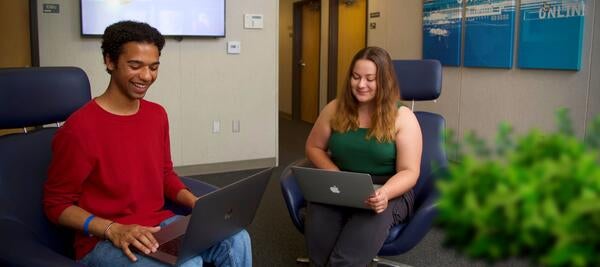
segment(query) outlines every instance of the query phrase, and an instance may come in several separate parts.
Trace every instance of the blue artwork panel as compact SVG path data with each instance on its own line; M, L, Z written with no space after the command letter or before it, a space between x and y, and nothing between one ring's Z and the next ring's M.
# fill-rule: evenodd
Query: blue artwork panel
M520 28L518 58L518 67L525 68L558 69L575 70L579 70L581 66L581 58L583 38L584 17L585 9L585 0L521 0Z
M425 0L423 10L423 59L438 59L443 65L454 66L460 66L461 36L461 1L455 0Z
M513 56L514 30L515 0L468 0L466 6L465 19L464 60L463 65L471 67L512 68Z

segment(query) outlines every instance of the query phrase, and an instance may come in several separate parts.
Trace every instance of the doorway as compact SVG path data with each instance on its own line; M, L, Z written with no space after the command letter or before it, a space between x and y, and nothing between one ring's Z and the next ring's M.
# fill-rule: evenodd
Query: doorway
M318 115L320 67L319 62L320 55L321 13L321 2L317 0L294 2L293 11L293 18L294 32L292 65L292 117L310 123L314 123Z

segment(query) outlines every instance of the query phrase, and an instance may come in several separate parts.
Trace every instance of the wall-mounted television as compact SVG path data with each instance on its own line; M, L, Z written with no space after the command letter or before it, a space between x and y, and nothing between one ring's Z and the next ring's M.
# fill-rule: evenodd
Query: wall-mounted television
M225 0L80 0L81 22L81 35L86 36L101 36L108 25L123 20L131 20L145 22L156 28L165 36L185 37L189 36L206 37L225 37Z

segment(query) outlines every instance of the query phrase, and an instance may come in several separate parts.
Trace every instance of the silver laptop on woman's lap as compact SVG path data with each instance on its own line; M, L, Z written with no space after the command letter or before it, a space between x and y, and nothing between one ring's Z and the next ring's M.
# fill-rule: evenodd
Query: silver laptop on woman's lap
M373 190L381 186L373 184L371 175L363 173L340 171L335 171L312 168L300 167L291 167L305 199L312 202L366 209L372 209L364 203L366 199L375 192Z

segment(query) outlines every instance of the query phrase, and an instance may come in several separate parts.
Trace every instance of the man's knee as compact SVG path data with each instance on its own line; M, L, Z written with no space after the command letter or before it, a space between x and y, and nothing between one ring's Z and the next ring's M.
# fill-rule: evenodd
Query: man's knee
M250 237L247 231L243 230L230 237L229 239L232 245L232 247L248 247L248 249L251 245Z

